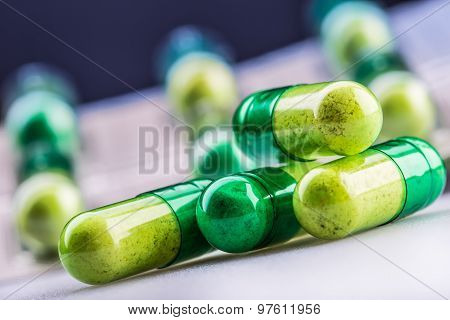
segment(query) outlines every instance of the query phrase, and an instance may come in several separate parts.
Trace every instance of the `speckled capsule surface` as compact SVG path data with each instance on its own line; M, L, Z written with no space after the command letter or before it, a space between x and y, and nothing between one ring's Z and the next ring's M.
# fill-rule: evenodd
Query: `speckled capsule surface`
M358 232L372 228L409 215L431 204L444 190L446 178L446 171L441 157L433 147L424 141L417 138L400 138L375 146L360 154L340 159L316 168L307 173L298 184L295 190L293 198L295 215L302 226L307 232L318 238L325 239L339 239Z
M276 161L284 155L296 160L309 160L338 155L352 155L364 151L377 139L382 126L382 111L377 99L369 89L364 86L352 81L338 81L334 82L292 86L258 92L247 97L238 108L233 118L234 129L237 145L250 157L256 159L268 158Z
M291 238L298 232L300 227L295 218L292 206L292 195L297 181L307 172L320 163L314 162L307 162L303 163L293 163L287 166L279 168L268 167L225 177L214 182L204 191L197 205L197 219L200 230L211 245L220 250L232 253L241 253L257 249L270 244L282 242Z

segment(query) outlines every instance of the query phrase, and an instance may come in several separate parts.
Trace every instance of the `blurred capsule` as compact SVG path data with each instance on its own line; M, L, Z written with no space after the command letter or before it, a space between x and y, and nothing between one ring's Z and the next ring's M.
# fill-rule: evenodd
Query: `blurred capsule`
M426 84L419 79L413 74L407 71L392 71L381 74L368 84L369 86L378 97L383 111L383 125L379 139L383 141L404 135L414 136L427 139L435 127L436 123L436 108L429 94Z
M161 55L166 57L158 60L165 79L167 94L169 99L176 109L191 126L197 131L207 125L215 125L227 122L237 101L237 87L233 72L227 61L227 52L222 45L215 40L209 33L191 26L186 26L175 30L170 34Z
M321 32L325 53L328 58L330 65L335 72L343 72L352 73L352 65L356 63L365 56L374 52L379 53L394 52L394 46L392 43L393 36L385 14L382 9L374 3L366 1L348 1L334 7L326 16L321 27Z
M231 175L217 180L207 187L198 201L196 214L199 228L209 243L214 247L220 250L231 253L241 253L253 250L272 244L284 242L294 237L298 232L300 227L295 218L292 205L293 192L298 181L310 170L318 166L318 162L294 162L289 165L280 168L268 167Z
M315 0L311 1L311 12L314 24L319 28L323 20L326 16L332 9L340 4L345 3L343 2L356 1L354 0Z
M383 110L383 127L378 141L384 141L400 136L416 136L422 138L428 138L430 134L435 127L436 121L436 112L437 108L433 102L426 84L415 75L407 70L407 67L399 55L394 54L376 54L366 58L358 64L355 70L355 80L367 85L375 94L378 98Z
M3 94L2 101L3 107L7 109L10 104L19 97L34 91L43 91L50 92L58 96L68 104L73 105L77 103L78 97L76 90L71 80L70 76L58 68L54 66L43 63L30 63L22 66L9 76L3 88Z
M70 177L66 175L64 171L60 170L48 170L34 174L29 177L19 186L14 199L14 210L17 223L19 237L25 247L31 251L36 257L43 258L50 257L56 255L59 236L64 226L69 220L73 216L82 211L83 207L80 193Z
M299 222L307 232L318 238L325 239L339 239L395 220L412 214L430 205L442 194L446 183L446 170L440 154L428 143L418 138L408 137L403 137L374 146L360 154L340 159L313 169L306 174L299 182L294 192L293 201L294 212Z
M51 145L62 153L67 154L73 154L77 151L79 143L78 138L77 122L75 114L71 106L57 95L47 91L33 91L20 97L13 102L8 111L6 119L6 128L13 143L18 151L22 152L30 145L38 142Z
M236 111L233 120L235 137L238 145L243 152L253 159L273 159L274 163L283 155L296 160L310 160L339 155L352 155L364 151L375 141L379 134L382 124L382 111L377 99L369 89L362 85L351 81L337 81L324 83L296 85L257 92L245 98Z
M191 181L148 192L131 199L83 213L72 219L65 227L61 235L59 246L59 255L64 268L74 277L83 282L91 284L103 284L150 270L163 267L199 256L211 250L210 246L206 241L198 228L195 216L195 210L198 199L202 191L212 181L205 179L197 179Z

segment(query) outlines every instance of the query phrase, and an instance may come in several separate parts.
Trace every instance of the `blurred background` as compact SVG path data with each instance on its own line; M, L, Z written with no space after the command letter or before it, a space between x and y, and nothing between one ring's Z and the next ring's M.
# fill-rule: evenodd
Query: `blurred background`
M126 0L113 1L90 1L84 0L73 2L50 0L33 1L15 0L12 4L15 9L91 59L136 89L140 89L156 84L157 79L153 70L152 58L155 53L155 49L174 27L186 24L198 25L216 30L231 46L238 62L287 45L313 35L315 31L309 13L312 1L284 0L276 3L270 0L252 1L219 1L197 0L183 2L172 0L136 0L131 4ZM3 4L0 8L0 38L4 46L0 68L0 81L4 80L6 76L24 63L38 61L50 62L70 73L78 85L82 101L90 101L131 91L130 89L39 28L19 14ZM401 2L414 2L397 0L385 0L381 3L389 6Z

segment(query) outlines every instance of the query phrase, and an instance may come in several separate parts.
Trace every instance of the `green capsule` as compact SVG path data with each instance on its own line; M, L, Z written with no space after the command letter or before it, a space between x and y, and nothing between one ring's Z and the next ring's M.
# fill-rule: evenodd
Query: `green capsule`
M295 186L304 174L320 164L316 162L297 162L281 168L268 167L225 177L214 182L204 191L197 205L197 219L200 230L211 245L220 250L232 253L241 253L257 249L267 245L287 241L296 235L300 227L295 218L292 206L292 197Z
M345 71L351 74L353 65L369 54L394 52L395 49L392 43L393 36L388 23L385 13L375 3L366 1L348 1L334 7L326 16L321 27L321 35L323 42L325 52L332 68L337 72Z
M238 108L233 119L235 137L239 148L253 159L272 159L274 163L284 155L296 160L310 160L328 156L356 154L365 150L375 141L379 134L382 124L382 111L377 99L369 89L355 82L347 81L334 82L304 85L297 85L258 92L247 97Z
M78 148L79 143L76 117L72 107L62 100L57 95L44 91L37 91L26 94L14 101L8 112L6 120L6 126L8 133L18 150L22 152L31 145L37 143L41 143L50 145L61 153L68 154L74 154Z
M223 58L225 61L230 62L232 61L230 49L220 35L209 29L202 28L191 25L185 25L176 28L170 32L166 39L163 41L163 45L158 49L158 53L156 57L156 71L161 81L164 81L170 68L177 62L177 60L191 53L199 53L197 52L212 53Z
M222 40L213 32L191 26L182 26L172 31L169 35L160 51L157 68L164 79L168 98L176 110L196 132L204 127L227 123L232 111L238 100L238 92L235 78L230 65L229 50Z
M214 54L201 52L193 52L179 59L170 69L167 76L166 86L169 99L177 110L190 125L197 131L206 126L208 126L226 123L230 116L232 108L236 105L238 96L236 82L232 71L222 58Z
M59 237L64 226L72 217L81 212L83 208L83 204L80 193L70 177L66 175L64 171L58 170L45 170L34 174L25 179L19 186L15 195L14 202L14 211L17 223L19 237L24 246L28 249L38 258L46 258L56 255Z
M30 63L22 66L11 75L6 81L3 92L3 106L7 108L18 98L34 91L44 91L52 93L58 96L67 103L71 105L75 105L78 99L76 90L69 76L64 72L54 66L43 63Z
M379 137L381 141L392 139L396 137L405 135L423 138L428 138L435 127L436 123L436 112L437 108L431 98L426 84L409 71L390 71L379 75L371 81L368 85L378 98L382 107L384 117L382 130Z
M436 112L437 108L433 102L426 84L408 71L406 65L398 55L394 54L376 54L369 57L360 63L355 70L355 80L362 83L370 88L379 99L383 112L383 127L380 134L379 141L384 141L392 139L399 136L415 136L421 138L428 138L435 127L436 123Z
M339 239L355 233L375 227L409 215L429 205L438 198L444 189L446 181L446 171L442 159L436 150L426 142L418 138L410 138L406 137L396 139L373 147L360 154L340 159L316 168L307 173L298 184L295 190L293 198L295 214L299 222L306 231L317 238L326 239Z
M80 281L90 284L103 284L153 269L163 267L198 256L212 249L199 231L195 217L195 207L201 192L211 181L206 179L199 179L146 193L131 199L83 213L72 219L66 226L61 235L59 246L59 253L61 262L66 270L74 277Z

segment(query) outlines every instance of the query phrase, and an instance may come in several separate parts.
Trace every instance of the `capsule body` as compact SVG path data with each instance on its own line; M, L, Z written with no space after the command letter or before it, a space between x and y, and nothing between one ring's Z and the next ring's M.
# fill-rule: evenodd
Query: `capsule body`
M309 170L317 166L318 162L297 162L281 168L268 167L228 176L220 179L211 184L203 193L199 200L197 207L197 219L200 230L210 244L220 250L232 253L241 253L260 248L267 245L286 241L292 238L298 231L300 227L295 218L292 206L292 195L297 181Z
M60 259L65 269L73 276L83 282L91 284L103 284L156 268L160 268L201 255L211 248L203 237L198 229L195 217L195 208L200 192L212 181L204 179L199 179L146 193L125 201L80 214L71 220L64 229L61 235L59 246Z
M347 1L334 7L326 16L321 26L321 35L323 42L325 52L332 68L337 72L345 71L352 74L352 65L373 52L380 53L391 52L395 51L392 42L393 36L386 17L382 9L372 2L366 1Z
M314 169L305 175L296 188L293 199L295 215L302 226L306 231L316 237L324 239L337 239L387 223L391 221L411 214L425 207L434 201L442 192L445 186L446 172L441 157L433 147L424 141L417 138L399 138L373 147L360 154L340 159Z
M382 74L373 79L368 85L371 89L378 97L383 110L384 121L382 130L380 134L380 140L388 140L396 137L405 135L416 136L422 138L428 138L435 127L436 123L436 107L430 96L429 92L424 82L408 71L390 71Z
M365 87L357 83L349 81L334 82L305 85L299 85L258 92L247 97L238 108L233 119L235 137L238 145L249 157L257 159L267 158L276 161L284 155L297 160L310 160L328 156L356 154L368 148L376 139L381 129L382 123L382 113L380 105L374 95Z
M65 224L76 214L82 211L83 205L80 193L70 177L62 170L53 169L51 170L44 170L34 174L29 177L20 184L14 197L13 205L17 224L17 228L22 244L34 254L37 258L45 258L54 257L57 252L57 248L60 234Z
M38 143L48 144L53 148L64 154L72 155L77 152L79 144L78 135L77 120L73 108L58 96L50 92L44 91L33 91L22 96L16 99L9 108L6 119L6 128L10 137L19 153L23 152L33 144Z
M369 87L379 99L383 112L383 127L380 134L379 141L386 141L401 136L415 136L421 138L428 138L435 127L436 123L436 112L437 108L432 99L426 84L415 75L408 70L406 65L398 55L394 54L376 54L364 59L355 69L355 80Z
M226 123L231 114L231 110L237 102L237 88L233 72L227 61L227 50L210 33L191 26L186 26L174 30L170 35L165 48L162 52L161 64L163 67L167 93L169 99L178 112L196 132L206 125L213 126L219 124Z

